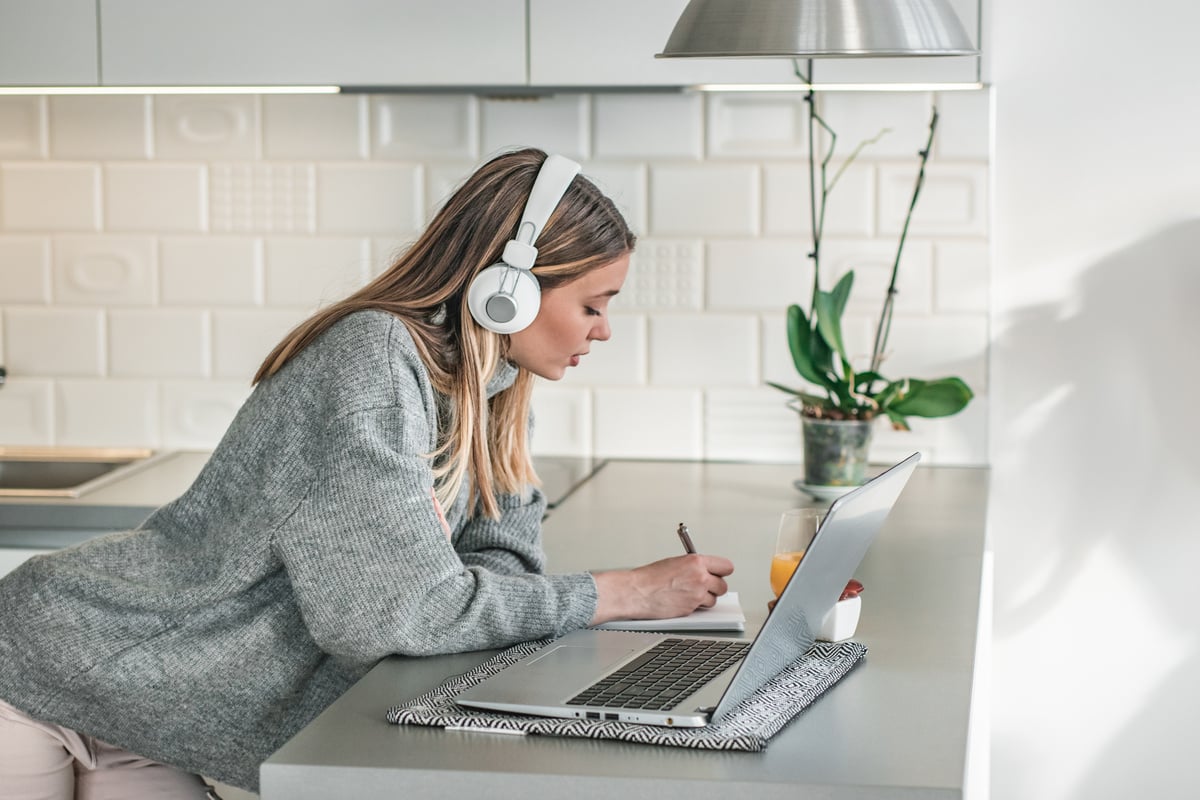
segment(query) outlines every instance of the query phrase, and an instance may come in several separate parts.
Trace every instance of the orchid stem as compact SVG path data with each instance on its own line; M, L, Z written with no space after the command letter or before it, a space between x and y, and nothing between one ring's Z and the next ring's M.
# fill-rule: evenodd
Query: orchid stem
M933 107L925 146L919 153L920 159L919 168L909 206L905 218L892 268L891 276L875 337L870 365L870 372L877 373L885 352L893 316L895 300L898 290L896 286L901 256L911 221L925 177L926 166L929 158L938 119L937 108ZM867 394L873 393L874 380L867 387Z

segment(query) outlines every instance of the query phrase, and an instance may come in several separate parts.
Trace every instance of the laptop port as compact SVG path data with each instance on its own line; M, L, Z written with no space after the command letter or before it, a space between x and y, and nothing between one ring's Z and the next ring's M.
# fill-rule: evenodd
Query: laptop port
M615 713L606 712L604 716L605 720L610 721L619 721L619 714Z
M591 719L600 720L600 712L586 712L587 719Z

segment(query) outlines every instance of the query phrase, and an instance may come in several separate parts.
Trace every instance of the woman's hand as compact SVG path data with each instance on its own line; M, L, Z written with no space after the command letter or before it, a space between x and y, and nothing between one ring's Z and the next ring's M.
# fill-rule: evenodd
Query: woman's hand
M664 559L634 569L596 573L594 577L598 593L597 609L591 625L619 619L656 619L684 616L702 607L711 607L728 588L724 578L733 572L733 564L727 559L717 556L691 554Z

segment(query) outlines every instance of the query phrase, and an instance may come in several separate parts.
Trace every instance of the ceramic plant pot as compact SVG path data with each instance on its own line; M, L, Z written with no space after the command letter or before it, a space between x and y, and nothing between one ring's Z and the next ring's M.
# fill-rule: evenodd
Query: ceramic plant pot
M856 486L865 482L869 448L874 424L869 420L838 420L818 419L801 415L804 447L804 457L805 483L810 486Z

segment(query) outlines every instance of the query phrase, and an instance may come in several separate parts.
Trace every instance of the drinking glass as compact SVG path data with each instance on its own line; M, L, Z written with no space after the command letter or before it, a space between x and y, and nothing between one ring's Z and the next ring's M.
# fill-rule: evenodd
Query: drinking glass
M770 582L776 598L780 596L802 558L818 529L824 516L823 510L814 507L789 509L781 514L776 544L770 570Z

